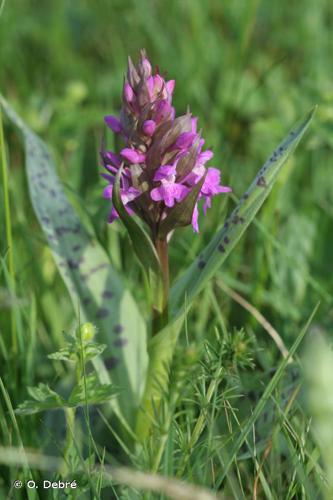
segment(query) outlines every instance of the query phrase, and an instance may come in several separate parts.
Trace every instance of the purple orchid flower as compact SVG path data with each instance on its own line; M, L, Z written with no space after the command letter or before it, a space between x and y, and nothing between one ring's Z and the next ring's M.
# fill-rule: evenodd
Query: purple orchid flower
M107 126L124 140L124 145L118 154L102 149L101 156L107 173L102 176L109 182L103 193L105 198L112 199L114 178L122 164L124 168L122 172L120 195L128 213L140 215L150 227L153 234L158 234L159 225L168 217L175 205L189 203L189 194L196 189L196 200L191 199L192 224L194 231L198 232L198 205L203 198L203 210L205 214L213 196L232 191L229 187L220 184L221 172L217 169L205 165L213 156L212 150L202 150L205 141L197 130L197 118L188 113L177 118L172 102L175 80L166 81L158 72L154 73L144 50L141 55L138 65L134 65L129 57L128 68L123 90L123 102L119 118L109 115L104 118ZM113 206L109 218L109 223L117 218L117 212Z

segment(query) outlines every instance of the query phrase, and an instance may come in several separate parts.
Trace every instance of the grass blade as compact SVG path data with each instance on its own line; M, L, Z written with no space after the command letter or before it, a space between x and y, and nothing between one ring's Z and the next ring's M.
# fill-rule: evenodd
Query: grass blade
M250 418L246 420L239 436L235 442L229 454L228 452L228 459L224 466L223 474L219 478L215 486L218 490L221 485L228 472L230 467L235 459L239 450L256 421L262 412L266 404L270 398L273 392L280 380L289 361L296 352L306 333L319 307L319 302L314 309L305 325L299 334L289 352L289 356L283 359L279 367L270 381L254 410Z
M10 279L10 286L11 292L15 297L15 275L13 250L12 227L9 194L8 169L5 146L2 119L2 112L0 107L0 157L2 174L4 207L6 239L8 250L8 268ZM11 316L11 342L12 344L11 349L13 353L13 359L15 359L18 349L16 326L14 312L12 309Z

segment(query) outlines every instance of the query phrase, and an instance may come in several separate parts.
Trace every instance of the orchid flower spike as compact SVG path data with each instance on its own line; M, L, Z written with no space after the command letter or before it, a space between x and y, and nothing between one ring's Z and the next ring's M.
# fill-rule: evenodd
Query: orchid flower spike
M122 104L119 118L111 115L105 117L105 124L123 140L123 148L117 152L102 150L101 155L104 166L108 173L102 176L109 182L104 191L104 197L112 199L114 177L122 166L120 197L129 214L135 214L142 218L149 226L153 235L158 235L163 229L169 232L178 226L182 226L192 223L194 231L198 232L198 205L202 199L204 214L211 203L211 198L217 194L231 192L230 188L220 184L221 173L219 169L205 166L213 156L212 150L203 150L204 141L197 129L197 118L193 117L190 112L178 117L172 104L172 98L175 86L175 80L165 80L158 72L154 72L145 51L141 50L139 64L135 65L129 57L127 75L124 82ZM113 206L109 218L109 223L118 217L116 210Z

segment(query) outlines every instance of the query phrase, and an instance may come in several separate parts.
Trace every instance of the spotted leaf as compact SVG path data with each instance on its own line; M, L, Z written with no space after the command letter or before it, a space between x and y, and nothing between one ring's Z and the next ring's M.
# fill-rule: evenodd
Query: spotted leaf
M129 422L133 419L143 391L148 362L146 347L146 326L138 307L131 294L124 286L121 279L114 269L106 253L93 235L88 233L67 198L56 172L55 166L46 144L28 128L1 95L0 103L9 119L19 128L23 135L26 158L26 167L30 196L34 210L53 254L57 266L70 294L75 311L80 310L80 322L88 321L96 325L99 332L99 340L108 345L104 354L105 366L99 358L93 359L101 380L107 384L110 380L121 389L115 407Z
M200 254L194 262L175 284L171 292L171 308L174 315L178 313L186 297L188 306L193 299L204 287L208 280L210 280L231 252L251 222L269 194L283 165L295 149L298 143L308 127L315 110L312 110L303 121L299 122L279 145L265 163L248 189L241 198L238 204L223 226L208 245Z

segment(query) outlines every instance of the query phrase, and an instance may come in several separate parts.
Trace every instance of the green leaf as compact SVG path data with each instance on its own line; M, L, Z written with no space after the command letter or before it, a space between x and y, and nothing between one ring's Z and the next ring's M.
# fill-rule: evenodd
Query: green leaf
M151 271L157 274L161 273L160 262L156 251L151 239L147 233L138 223L133 217L128 214L122 202L120 194L120 181L123 170L122 166L118 171L116 176L113 188L112 202L127 230L133 245L134 250L139 260L147 272Z
M18 127L23 134L26 156L26 169L31 200L36 214L53 254L57 266L70 294L75 311L80 310L80 322L89 321L96 325L102 340L108 347L104 357L108 359L107 370L97 357L94 363L103 381L109 382L111 377L112 382L122 389L116 409L131 422L144 388L148 362L146 340L146 326L138 307L129 291L125 288L120 278L111 265L108 256L92 234L88 233L70 204L59 181L54 164L47 147L23 122L1 95L0 102L9 119Z
M83 377L77 386L75 386L68 400L66 400L57 393L51 389L48 385L41 383L36 387L28 387L28 393L33 399L24 401L15 411L18 414L31 414L43 411L79 407L79 406L101 404L106 402L115 397L119 392L112 384L101 384L95 371L84 378Z
M28 400L21 404L15 411L15 413L20 414L31 414L46 410L53 409L63 408L65 405L65 400L58 394L54 391L46 384L41 383L36 387L28 387L28 391L33 400Z
M179 312L186 296L188 306L196 295L203 289L231 252L251 222L269 194L283 165L294 150L308 127L314 113L314 108L303 121L296 125L288 135L280 144L265 163L252 183L224 225L200 255L175 284L171 290L170 299L171 314L175 315Z
M99 381L96 373L92 373L83 378L82 378L80 382L73 390L70 396L68 401L68 405L73 407L82 406L87 403L90 405L99 404L107 402L111 398L112 398L119 392L113 385L109 384L101 384Z
M49 355L48 354L48 359L74 362L78 362L81 357L81 352L83 349L83 358L85 363L90 360L100 355L104 352L108 345L102 344L98 344L94 342L84 342L81 347L81 343L80 340L73 337L63 348L58 351Z

